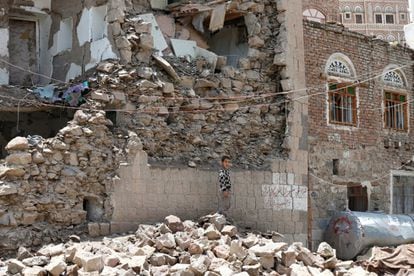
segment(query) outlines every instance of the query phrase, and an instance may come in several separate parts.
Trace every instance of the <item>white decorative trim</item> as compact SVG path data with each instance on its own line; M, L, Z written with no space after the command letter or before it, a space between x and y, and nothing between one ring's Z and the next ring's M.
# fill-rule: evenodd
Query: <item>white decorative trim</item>
M407 87L407 81L404 73L400 69L396 69L399 67L396 65L391 64L386 67L383 71L383 75L382 79L383 83L387 86L394 87L402 89L406 89Z
M341 53L333 53L329 58L326 64L325 71L326 74L328 75L344 77L351 80L355 78L356 74L355 68L351 61L348 57Z

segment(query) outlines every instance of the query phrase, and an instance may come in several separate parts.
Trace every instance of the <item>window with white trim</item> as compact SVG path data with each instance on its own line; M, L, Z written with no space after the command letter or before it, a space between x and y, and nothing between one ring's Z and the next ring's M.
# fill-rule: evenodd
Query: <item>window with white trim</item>
M383 22L383 15L381 14L375 14L375 23L378 24L382 24Z
M354 87L349 84L342 84L329 84L329 122L335 124L356 126L356 92Z
M408 114L407 95L390 91L385 91L384 96L384 109L385 107L384 114L385 128L392 129L400 131L406 131L408 127Z
M363 14L355 14L355 23L358 24L363 24Z
M408 95L404 92L405 88L405 82L401 72L397 70L388 70L383 76L382 80L385 86L384 93L384 127L390 129L401 131L408 131Z
M394 14L386 14L385 17L385 23L388 24L394 24L395 20L394 19Z

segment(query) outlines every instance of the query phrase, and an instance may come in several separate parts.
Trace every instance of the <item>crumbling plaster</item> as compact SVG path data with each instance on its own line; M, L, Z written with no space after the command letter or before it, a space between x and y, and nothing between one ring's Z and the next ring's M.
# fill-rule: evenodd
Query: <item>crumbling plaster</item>
M107 20L108 6L105 1L86 1L84 4L81 0L75 1L60 1L40 0L34 2L33 6L9 6L9 4L4 4L7 9L12 8L14 13L8 14L5 9L4 16L0 11L0 28L0 37L3 41L7 41L8 18L12 16L18 19L24 20L27 18L36 21L38 37L37 36L38 43L39 73L45 76L40 78L38 84L45 84L50 82L50 77L64 81L77 77L89 69L95 66L103 59L111 58L115 59L119 56L112 49L113 42L108 38L108 25ZM9 84L8 67L0 63L0 84ZM7 43L2 43L3 47L0 51L0 57L8 57Z

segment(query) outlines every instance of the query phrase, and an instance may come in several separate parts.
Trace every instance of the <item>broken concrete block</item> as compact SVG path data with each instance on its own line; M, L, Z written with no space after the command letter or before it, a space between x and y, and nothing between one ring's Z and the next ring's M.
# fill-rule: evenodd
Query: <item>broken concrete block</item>
M159 65L175 80L179 81L180 79L180 78L177 73L176 73L174 69L166 60L159 56L153 55L152 55L158 65Z
M319 244L317 251L317 253L321 256L325 258L329 258L334 257L336 256L335 251L328 243L324 242L323 242Z
M153 42L154 48L160 52L161 52L167 48L168 48L168 44L167 44L159 26L153 14L149 13L147 14L142 14L138 16L141 19L146 22L152 23L151 24L151 33L153 37Z
M216 68L218 58L217 54L214 53L205 49L198 47L196 49L196 57L201 57L205 58L210 65L212 70L215 70Z
M58 276L63 272L65 271L67 266L66 264L61 257L55 257L57 258L52 258L51 262L44 268L53 276Z
M151 8L157 10L165 10L168 4L168 1L166 0L150 0Z
M7 272L11 273L12 275L20 273L25 267L25 265L23 263L16 259L12 259L8 261L7 268Z
M285 53L279 53L275 55L274 59L273 64L279 66L286 66L287 63L286 59L286 57Z
M293 84L291 79L284 79L280 81L282 88L283 91L290 91L294 89Z
M100 236L100 231L99 224L97 223L88 223L88 232L91 237L96 237Z
M165 217L165 223L172 232L173 233L184 231L184 226L180 218L176 216L172 215Z
M156 16L156 20L160 28L162 33L169 38L174 37L176 31L175 28L175 20L173 17L166 15L162 14Z
M6 145L5 149L9 151L14 150L25 150L29 148L29 144L27 138L23 137L15 137Z
M17 186L15 184L7 182L0 181L0 196L5 196L9 195L16 194L18 193Z
M134 256L128 261L128 265L134 272L139 273L143 272L143 271L148 269L148 264L145 256Z
M219 231L218 231L214 225L210 225L204 232L204 235L210 240L215 240L220 239L221 235Z
M211 14L211 16L209 26L209 30L212 32L218 31L218 30L222 29L224 24L226 13L226 4L221 4L216 6L215 6Z
M151 50L154 48L154 40L152 35L150 34L142 33L144 34L140 34L139 39L139 46L144 49Z
M94 91L92 91L91 95L90 93L91 99L104 102L110 102L112 100L110 96L111 95L109 95L98 90Z
M188 56L192 58L196 58L196 51L197 45L195 41L187 40L175 39L171 39L171 44L175 54L175 56L180 57Z
M99 63L96 69L101 72L108 73L108 74L112 72L114 70L115 64L111 62L105 61L100 63Z
M244 16L245 22L249 36L254 36L260 34L261 28L261 26L258 19L255 14L251 13L249 13Z
M200 88L217 88L219 84L218 82L209 80L207 79L197 79L197 80L194 87L195 89Z
M23 269L22 274L24 276L43 276L47 274L47 270L46 272L45 268L38 266L34 266L32 267L27 267Z
M232 225L228 225L224 226L222 230L221 229L222 234L227 235L231 237L232 237L236 236L238 231L237 232L237 227L236 227Z
M136 32L140 34L144 34L143 33L147 34L151 34L152 24L148 22L138 21L134 24L135 32ZM152 37L151 38L152 40Z
M252 36L254 37L250 37L248 41L249 46L253 48L259 48L263 47L265 42L264 42L263 38L262 40L259 36Z
M20 152L18 153L13 153L7 156L6 158L6 162L7 164L16 165L26 165L31 163L32 161L32 156L30 153Z

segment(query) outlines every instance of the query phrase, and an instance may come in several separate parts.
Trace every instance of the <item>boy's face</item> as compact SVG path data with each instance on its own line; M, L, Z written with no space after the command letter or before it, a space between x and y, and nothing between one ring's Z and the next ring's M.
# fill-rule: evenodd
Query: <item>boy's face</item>
M226 160L222 161L222 165L224 169L229 169L231 166L231 161L228 159L224 159Z

